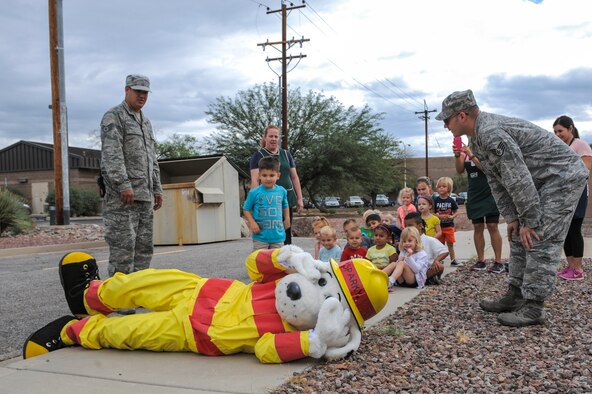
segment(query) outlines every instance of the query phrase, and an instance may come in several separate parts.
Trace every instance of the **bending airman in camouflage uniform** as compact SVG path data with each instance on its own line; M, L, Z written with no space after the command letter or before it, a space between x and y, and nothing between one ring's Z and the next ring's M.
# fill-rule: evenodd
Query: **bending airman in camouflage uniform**
M471 149L481 162L482 170L486 174L498 207L506 222L510 249L509 289L502 298L495 300L482 300L479 305L486 311L499 313L498 320L502 325L521 326L545 323L544 302L553 292L563 244L578 201L588 177L588 171L580 158L564 143L551 133L525 120L481 112L471 90L451 93L442 103L442 112L435 118L442 121L454 136L468 135Z
M156 145L151 124L141 110L147 100L150 89L150 83L147 77L139 75L128 75L126 79L125 98L122 103L106 112L101 122L101 140L102 144L101 165L101 173L104 180L105 190L103 205L103 218L106 229L105 239L110 249L108 272L111 277L117 272L128 273L149 268L153 252L153 211L160 208L163 200L159 169L156 156Z

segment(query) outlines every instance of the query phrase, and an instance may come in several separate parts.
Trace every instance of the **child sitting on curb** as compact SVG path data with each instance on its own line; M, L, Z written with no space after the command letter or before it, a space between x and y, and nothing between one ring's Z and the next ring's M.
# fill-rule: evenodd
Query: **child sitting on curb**
M409 227L404 229L401 235L400 247L401 251L393 272L390 278L390 286L389 291L390 293L395 285L405 287L420 288L424 287L426 281L427 271L430 264L427 254L423 249L420 233L415 227Z
M341 247L337 243L337 237L335 229L329 226L325 226L320 230L321 246L319 253L319 260L323 261L328 262L332 259L339 261L341 257L342 251Z
M362 244L362 233L358 226L353 226L349 228L346 234L347 244L342 253L340 261L344 261L349 260L355 258L366 258L367 249L361 246Z
M397 252L394 246L393 246L388 243L391 238L391 233L390 228L386 225L380 222L374 229L375 236L374 237L374 243L376 244L369 249L366 255L366 259L371 261L378 269L385 269L389 264L397 259Z
M321 216L314 219L312 223L313 233L316 240L313 255L315 259L319 259L319 254L321 246L321 236L320 232L322 228L326 226L330 226L330 224L326 218Z

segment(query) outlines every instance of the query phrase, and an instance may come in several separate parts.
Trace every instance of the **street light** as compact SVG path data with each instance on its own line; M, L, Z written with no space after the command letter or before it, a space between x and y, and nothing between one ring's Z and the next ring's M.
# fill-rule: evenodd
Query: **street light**
M401 140L399 140L403 148L404 168L404 186L406 189L407 185L407 168L406 163L407 151L407 147L411 147L411 145L410 144L406 144Z

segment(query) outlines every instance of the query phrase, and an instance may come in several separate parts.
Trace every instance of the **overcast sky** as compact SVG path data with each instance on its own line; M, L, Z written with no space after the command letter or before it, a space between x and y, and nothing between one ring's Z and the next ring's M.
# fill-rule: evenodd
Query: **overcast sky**
M325 92L347 106L369 105L374 111L386 113L382 128L408 145L412 155L425 155L424 123L413 112L424 110L424 99L429 110L440 109L442 99L452 91L472 88L482 110L528 119L551 131L552 120L563 113L572 116L583 138L592 143L592 23L589 0L371 0L309 0L306 8L292 11L288 18L288 36L310 38L310 42L292 49L290 53L308 55L288 75L289 87ZM281 21L278 14L266 14L266 8L279 9L280 0L63 0L65 49L66 91L70 146L96 147L88 132L97 129L103 113L123 100L125 75L136 72L150 76L152 93L144 110L152 122L160 141L176 132L205 137L214 130L204 113L217 96L234 97L237 92L261 83L277 83L277 78L264 59L280 55L269 47L264 53L257 43L281 40ZM21 139L52 143L48 23L47 0L1 0L0 9L0 149ZM429 125L429 155L449 155L452 137L432 113ZM279 61L272 64L278 72Z

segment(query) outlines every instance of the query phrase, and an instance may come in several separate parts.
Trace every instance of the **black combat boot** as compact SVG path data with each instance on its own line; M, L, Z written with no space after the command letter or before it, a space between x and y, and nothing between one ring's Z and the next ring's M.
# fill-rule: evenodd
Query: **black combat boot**
M516 310L520 308L524 302L524 300L522 296L521 289L510 284L508 290L504 296L500 298L495 300L491 299L487 299L481 300L479 304L481 308L485 311L490 312L500 313L505 312L511 312Z
M513 312L505 313L501 313L497 318L499 323L506 326L521 327L532 325L544 324L545 320L544 301L526 300L521 307L521 308Z

